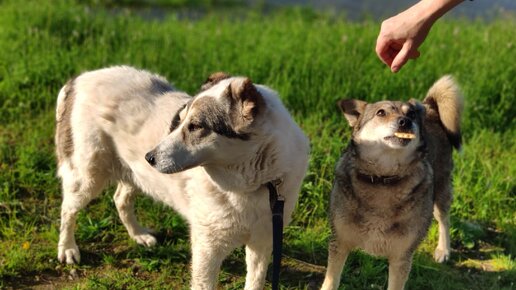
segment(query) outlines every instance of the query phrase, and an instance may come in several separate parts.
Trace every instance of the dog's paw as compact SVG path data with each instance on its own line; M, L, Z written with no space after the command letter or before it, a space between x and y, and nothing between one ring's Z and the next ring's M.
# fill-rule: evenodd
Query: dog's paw
M58 259L61 263L72 264L78 264L80 261L80 253L78 248L76 244L72 246L67 246L69 247L63 246L59 246L58 249Z
M443 263L449 260L450 253L449 249L442 249L436 248L434 254L434 260L439 263Z
M133 239L139 244L147 247L151 247L156 245L157 244L157 240L156 239L152 234L146 233L145 234L141 234L133 236Z

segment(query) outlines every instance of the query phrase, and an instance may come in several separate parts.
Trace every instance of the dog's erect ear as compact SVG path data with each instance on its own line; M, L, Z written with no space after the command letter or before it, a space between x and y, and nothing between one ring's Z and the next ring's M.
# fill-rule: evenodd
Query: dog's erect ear
M210 75L205 82L201 87L201 90L206 90L210 88L222 80L232 77L230 75L224 72L217 72Z
M347 120L350 126L353 127L355 126L360 116L364 111L367 105L367 102L359 100L351 99L343 99L339 101L338 100L337 104Z
M425 106L417 100L412 98L407 102L414 108L414 109L417 115L417 119L419 124L423 123L425 118L426 110ZM421 125L420 130L420 145L417 150L423 154L426 154L428 149L427 147L427 143L425 138L426 134L424 133L425 131L425 127Z
M235 131L241 130L251 125L259 113L263 109L265 105L263 97L257 90L249 78L239 79L233 81L225 90L224 95L229 98L231 106L230 111L231 120L232 120Z
M416 111L416 112L422 116L424 116L425 112L425 108L423 104L418 101L418 100L412 98L407 102L412 105Z

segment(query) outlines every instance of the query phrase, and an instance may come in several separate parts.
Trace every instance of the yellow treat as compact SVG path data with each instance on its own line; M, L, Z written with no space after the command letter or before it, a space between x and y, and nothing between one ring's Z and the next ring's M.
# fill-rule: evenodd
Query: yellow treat
M415 134L411 133L405 133L399 132L395 132L394 135L395 136L399 138L406 139L412 139L416 138Z

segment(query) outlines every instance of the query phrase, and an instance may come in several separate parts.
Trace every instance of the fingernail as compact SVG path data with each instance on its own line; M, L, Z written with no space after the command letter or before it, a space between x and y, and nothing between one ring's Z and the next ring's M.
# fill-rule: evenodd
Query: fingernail
M395 66L391 68L392 72L397 72L399 69L399 67L397 66Z

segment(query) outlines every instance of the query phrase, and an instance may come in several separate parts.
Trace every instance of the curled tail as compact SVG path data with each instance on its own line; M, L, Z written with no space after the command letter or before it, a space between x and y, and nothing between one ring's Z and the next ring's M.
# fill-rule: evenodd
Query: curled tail
M435 110L452 146L459 150L461 146L461 138L460 121L464 105L463 97L458 86L455 81L450 75L442 76L438 81L437 80L429 90L426 97L424 98L423 102L430 111Z

